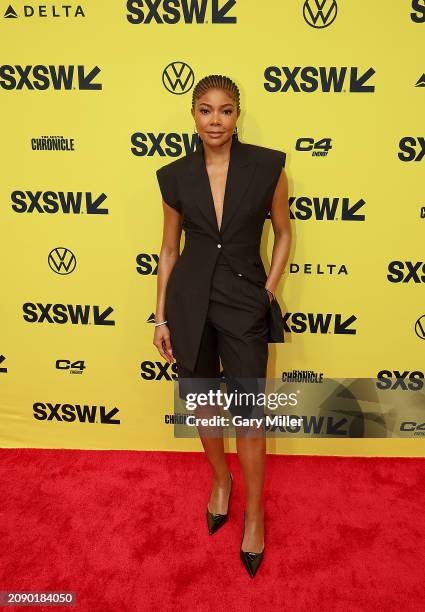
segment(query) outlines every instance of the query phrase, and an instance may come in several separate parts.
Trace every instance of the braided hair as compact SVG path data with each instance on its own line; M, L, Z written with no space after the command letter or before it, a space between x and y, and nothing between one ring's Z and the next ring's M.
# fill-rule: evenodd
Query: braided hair
M192 109L194 109L196 100L207 92L211 88L218 88L226 90L233 98L236 104L237 110L238 112L240 109L240 94L239 89L235 83L227 76L214 74L203 77L194 87L192 97Z

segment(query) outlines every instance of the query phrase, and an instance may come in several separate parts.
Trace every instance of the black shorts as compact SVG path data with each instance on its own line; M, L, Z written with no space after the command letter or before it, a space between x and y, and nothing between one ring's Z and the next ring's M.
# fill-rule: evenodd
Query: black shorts
M226 381L227 392L237 389L253 392L264 392L268 357L268 341L267 313L270 303L266 289L255 284L234 272L220 255L212 278L209 305L194 371L190 371L176 360L179 382L179 397L184 400L188 392L207 393L211 389L215 391ZM252 407L245 411L240 405L229 408L230 413L245 416L252 415Z

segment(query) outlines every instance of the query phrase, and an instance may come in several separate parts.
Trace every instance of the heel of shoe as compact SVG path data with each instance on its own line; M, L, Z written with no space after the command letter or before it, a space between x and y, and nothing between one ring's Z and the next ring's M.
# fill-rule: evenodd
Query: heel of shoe
M209 511L207 506L206 516L208 528L209 535L213 535L217 530L225 524L228 519L229 512L230 506L230 500L233 484L233 477L230 471L231 484L229 493L228 510L226 514L216 514Z

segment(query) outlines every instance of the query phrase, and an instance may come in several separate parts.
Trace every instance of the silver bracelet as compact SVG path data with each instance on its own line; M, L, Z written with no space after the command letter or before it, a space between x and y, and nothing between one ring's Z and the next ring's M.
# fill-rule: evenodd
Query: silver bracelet
M266 291L268 291L273 297L273 301L275 298L275 296L272 291L265 287Z
M167 320L157 323L155 323L155 326L159 326L164 324L167 323Z

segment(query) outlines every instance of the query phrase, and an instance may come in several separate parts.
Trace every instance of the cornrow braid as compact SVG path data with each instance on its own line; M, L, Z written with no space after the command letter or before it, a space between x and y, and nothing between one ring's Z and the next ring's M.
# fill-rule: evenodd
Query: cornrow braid
M219 88L228 91L235 101L238 112L240 109L240 94L239 89L235 83L228 77L224 75L216 75L215 74L206 76L199 81L193 89L192 100L192 110L195 106L196 100L207 92L211 88Z

